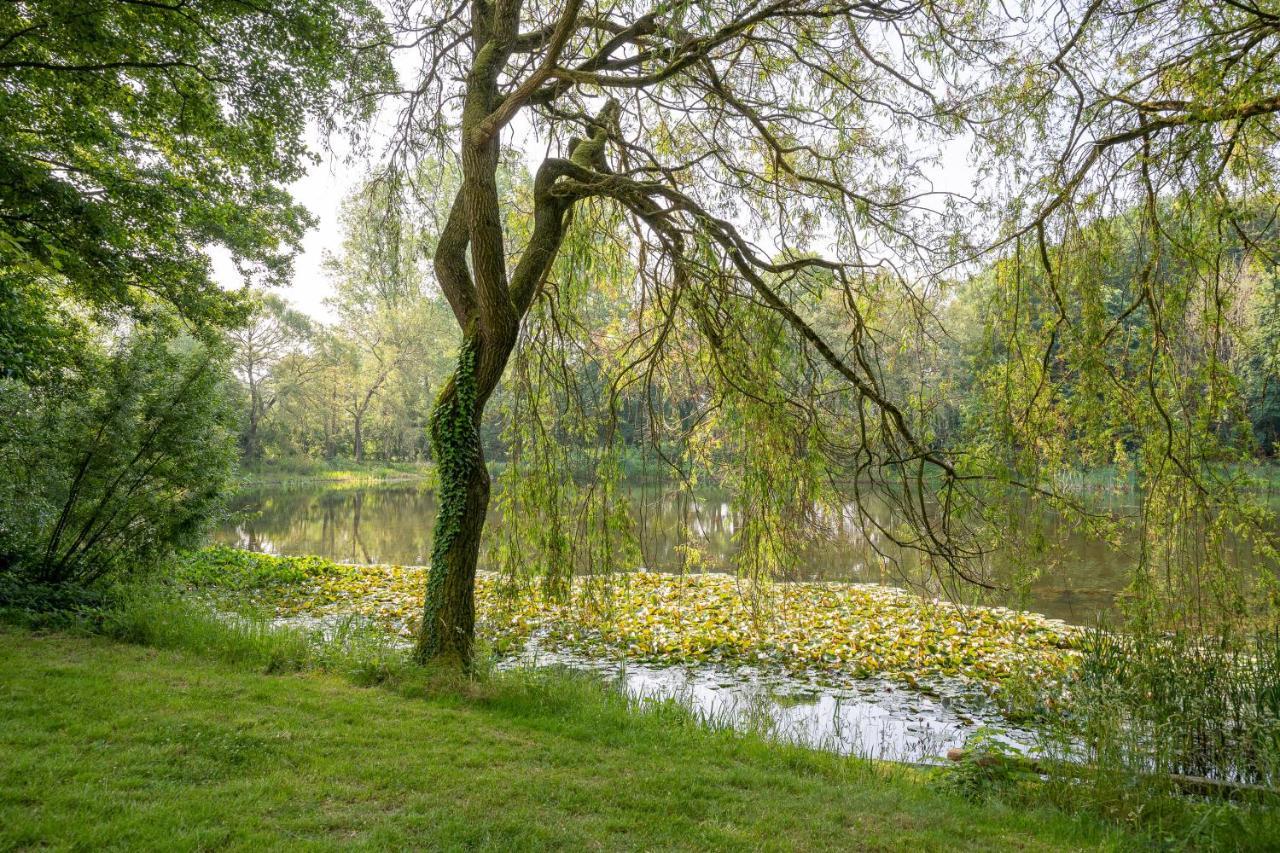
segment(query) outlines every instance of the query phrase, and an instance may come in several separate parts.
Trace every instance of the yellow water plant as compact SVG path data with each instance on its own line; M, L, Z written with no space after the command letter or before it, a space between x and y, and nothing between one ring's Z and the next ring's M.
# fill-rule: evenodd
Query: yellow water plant
M551 598L535 584L520 584L495 574L480 574L476 590L479 633L499 652L517 651L530 637L537 636L543 648L669 664L746 664L830 680L883 676L910 682L933 676L960 677L994 685L1015 674L1039 680L1059 678L1078 657L1079 629L1038 614L1001 608L957 605L886 586L833 582L774 583L765 588L726 574L705 573L677 575L639 571L575 579L570 594ZM412 566L338 564L316 558L277 558L218 547L189 557L182 578L193 587L233 590L282 617L359 615L407 638L415 633L426 569Z

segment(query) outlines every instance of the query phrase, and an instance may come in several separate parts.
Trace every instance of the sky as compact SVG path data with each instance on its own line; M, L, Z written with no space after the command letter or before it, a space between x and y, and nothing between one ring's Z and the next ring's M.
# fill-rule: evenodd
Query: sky
M322 266L325 252L334 250L342 243L338 217L341 200L358 184L364 170L359 164L346 164L333 156L322 154L322 162L312 166L305 177L288 187L296 201L305 206L318 220L318 224L304 235L301 252L295 257L293 279L289 286L274 291L294 306L319 319L332 319L332 313L323 303L333 292L332 284ZM225 288L238 288L243 282L226 251L212 251L211 255L215 281ZM323 150L314 140L311 147L318 152Z
M274 291L295 307L320 320L333 320L335 315L324 303L333 293L333 285L323 267L326 252L336 251L343 240L338 216L342 200L356 188L367 171L369 164L345 161L341 155L326 152L316 133L310 141L311 148L321 155L321 161L311 166L306 176L288 187L295 200L307 208L318 223L303 236L301 252L295 257L291 284ZM973 167L965 159L967 144L958 143L945 148L935 174L930 176L938 189L968 190L973 175ZM526 160L532 170L546 150L522 119L513 123L507 143L524 150ZM223 288L239 288L243 281L226 251L210 251L215 279Z
M326 252L336 251L341 246L342 236L339 217L342 200L357 188L373 162L351 162L340 152L327 152L318 132L313 129L308 135L308 146L321 157L321 161L311 166L305 177L289 186L295 201L308 208L318 223L304 235L301 252L295 257L292 283L274 291L295 307L318 319L331 321L335 316L324 303L334 292L333 285L323 267ZM504 143L524 152L526 161L532 172L545 152L545 144L538 139L524 116L517 116L504 134ZM243 281L226 251L214 250L210 252L215 282L227 289L241 288ZM395 114L395 110L387 110L374 124L386 124ZM390 129L374 127L374 134L384 133Z
M318 130L312 127L307 140L309 147L320 156L320 162L312 165L305 176L289 187L294 199L309 210L318 223L303 236L301 250L294 260L294 270L291 283L274 291L295 307L320 320L334 320L334 313L324 304L335 290L323 266L325 254L339 249L342 239L339 217L341 203L360 183L372 163L353 162L340 151L328 152ZM935 189L965 193L972 189L975 168L967 159L970 141L961 139L942 145L940 162L925 171ZM524 115L517 115L504 132L504 145L522 151L529 171L534 172L546 153L546 141L540 138ZM210 251L214 279L220 286L230 289L242 286L243 281L226 251ZM398 104L386 104L374 119L369 131L372 139L389 138L393 124L399 116ZM414 51L400 51L392 58L402 79L415 79L419 59ZM375 142L369 149L376 152L379 148Z

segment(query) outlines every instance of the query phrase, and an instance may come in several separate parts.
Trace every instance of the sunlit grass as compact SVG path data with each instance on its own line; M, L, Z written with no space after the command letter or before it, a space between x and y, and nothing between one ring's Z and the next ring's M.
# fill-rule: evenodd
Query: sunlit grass
M1130 789L1102 801L1098 789L1020 777L992 786L988 772L958 787L949 772L885 765L771 742L768 724L744 732L723 718L692 712L675 701L630 697L589 675L558 669L494 670L487 655L472 675L416 667L379 632L344 623L320 631L281 626L251 614L228 614L165 590L142 589L123 594L82 626L93 635L40 634L0 627L0 847L230 847L331 846L526 849L568 847L805 849L819 847L940 850L1161 848L1274 849L1280 835L1273 811L1164 795L1135 797Z
M700 725L674 703L640 706L584 677L522 671L464 680L404 669L381 690L360 690L320 673L263 675L280 652L245 654L275 643L269 632L248 634L234 624L227 630L238 639L218 641L199 624L185 641L171 625L149 635L173 648L121 645L99 638L41 637L0 628L0 751L0 846L180 848L203 847L549 848L756 849L853 848L951 850L1119 848L1121 835L1096 822L1045 809L1013 810L995 803L977 804L930 788L927 773L789 748ZM283 641L291 666L305 657L294 638ZM180 649L212 642L217 661Z
M361 462L345 459L326 460L301 457L290 457L245 464L242 473L242 480L246 486L267 485L310 482L321 482L333 485L361 485L391 480L428 480L435 469L430 463L369 461Z

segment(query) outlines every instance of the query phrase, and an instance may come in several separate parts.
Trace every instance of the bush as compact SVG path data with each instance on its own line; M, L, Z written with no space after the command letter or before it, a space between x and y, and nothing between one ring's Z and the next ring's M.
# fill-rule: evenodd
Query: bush
M246 551L222 545L216 545L196 551L184 553L175 562L173 578L180 583L197 588L213 588L238 591L288 587L321 577L338 577L353 574L357 569L316 556L276 556Z
M1243 637L1178 634L1153 635L1091 631L1083 647L1084 656L1068 702L1063 750L1101 768L1155 777L1172 774L1273 786L1280 785L1280 632L1274 629Z
M235 415L226 392L226 371L221 352L192 340L149 331L130 334L111 347L88 341L55 380L29 383L18 377L0 378L0 469L0 570L10 575L9 596L19 587L86 587L103 578L117 578L155 566L178 549L198 543L232 481L235 456Z
M1029 774L1022 756L1018 751L1001 739L998 732L982 727L967 738L962 756L944 769L939 776L941 787L971 800L980 801L1006 792Z

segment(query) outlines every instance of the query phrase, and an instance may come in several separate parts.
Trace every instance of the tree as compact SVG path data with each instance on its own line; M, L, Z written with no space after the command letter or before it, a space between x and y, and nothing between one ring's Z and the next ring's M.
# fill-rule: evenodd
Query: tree
M248 396L248 408L245 428L241 438L242 453L247 460L259 460L262 455L261 425L264 419L275 407L281 395L302 382L313 365L308 360L291 357L299 355L311 332L311 324L306 316L289 307L280 297L269 294L264 296L248 323L228 333L233 349L232 365Z
M430 334L426 281L420 232L404 217L393 182L375 178L345 201L342 216L344 237L341 254L329 254L325 262L335 284L335 295L329 302L339 315L335 333L341 336L351 358L348 365L349 388L345 405L353 426L353 455L358 463L365 457L365 423L372 406L396 375L411 363L424 361L422 345Z
M442 494L417 657L470 661L474 617L472 587L490 487L477 428L514 350L549 326L563 332L563 296L602 267L631 272L637 316L609 397L640 382L647 398L684 380L654 378L675 361L710 389L669 423L696 439L711 414L737 435L748 486L773 520L813 497L820 481L842 471L863 521L885 539L962 578L1001 527L972 528L987 485L1059 499L1041 455L1063 460L1050 411L1055 362L1064 352L1090 389L1118 381L1126 401L1144 400L1142 435L1180 435L1160 452L1183 482L1203 479L1185 463L1205 448L1196 399L1166 375L1193 355L1173 350L1174 336L1202 334L1194 322L1159 326L1133 356L1158 366L1159 382L1130 367L1107 376L1092 334L1132 314L1084 288L1067 304L1058 262L1089 254L1095 233L1079 226L1107 199L1117 212L1150 206L1152 173L1178 179L1224 171L1246 185L1274 174L1268 139L1273 139L1275 17L1247 3L1097 1L1069 6L1047 24L1023 24L993 4L817 3L796 0L586 4L498 1L403 4L394 18L423 56L393 144L393 160L452 149L463 174L434 251L434 271L464 337L457 368L436 406L431 425ZM987 447L943 447L932 433L938 397L918 376L910 388L891 387L883 371L903 329L933 334L938 287L950 276L1007 250L1020 261L1046 259L1039 280L1048 314L1019 352L1041 347L1042 359L1021 358L1009 412L1028 412L1020 459ZM929 161L940 143L967 137L984 164L974 198L931 188ZM528 200L502 194L498 179L504 134L535 134L542 157ZM890 502L907 525L887 528L863 508L872 494ZM1074 410L1096 443L1105 440L1104 420L1084 407ZM839 324L817 322L823 305L838 304L846 315ZM909 305L912 317L883 322L885 304ZM1185 404L1175 423L1164 407L1171 392ZM1186 275L1169 278L1183 294L1200 287ZM1213 421L1230 414L1212 393ZM1064 326L1079 334L1066 349Z
M853 311L865 273L919 251L946 252L945 239L916 218L931 219L912 152L918 136L931 140L959 129L970 92L954 67L998 61L1010 48L996 40L982 3L946 9L906 3L723 2L692 4L505 3L416 4L400 16L423 49L424 66L395 142L397 155L445 142L455 149L463 176L434 251L434 272L464 336L456 371L437 402L431 429L440 478L440 507L417 657L470 661L474 618L473 583L490 486L476 431L533 306L565 257L565 243L591 238L582 221L621 230L614 249L631 258L638 283L668 308L666 326L693 324L705 344L733 360L752 351L752 325L738 322L743 313L767 312L801 360L846 382L870 440L859 448L864 469L918 522L915 544L951 557L959 545L915 507L936 477L944 494L962 483L952 462L920 440L907 413L885 395L869 336L827 341L804 316L819 290L838 288ZM554 149L537 167L527 208L505 207L499 188L500 135L519 117ZM781 363L771 361L753 379L775 382ZM915 65L900 58L907 48L921 59ZM772 250L757 245L767 231ZM785 391L772 404L786 409Z
M1233 354L1247 347L1237 323L1251 297L1249 268L1256 265L1264 279L1274 274L1277 260L1277 134L1280 130L1280 18L1251 1L1162 0L1154 3L1096 0L1065 7L1007 70L988 101L990 119L1001 117L1002 140L993 138L984 178L1008 188L992 197L1006 212L994 243L1001 263L992 287L1007 320L997 329L1010 356L982 399L994 428L983 452L1027 478L1049 476L1074 455L1115 463L1134 474L1142 492L1138 549L1132 579L1139 618L1155 628L1235 619L1262 605L1257 594L1273 573L1243 568L1227 556L1229 536L1248 541L1254 564L1274 568L1278 555L1273 512L1258 497L1247 471L1257 449ZM1029 105L1019 113L1006 112L1013 101Z
M78 584L146 565L196 538L231 479L222 330L244 321L252 304L245 291L222 290L212 280L209 250L224 249L248 278L267 285L284 279L308 216L290 197L285 185L301 176L308 153L302 137L309 121L329 130L335 118L361 119L372 105L366 91L390 80L382 18L367 0L293 0L260 5L232 0L45 0L7 3L0 10L0 301L0 406L5 477L0 484L0 558L25 581Z
M359 93L388 79L382 18L367 0L289 0L262 6L231 0L176 2L47 0L6 4L0 14L0 186L0 265L29 282L52 275L69 297L95 310L128 311L143 317L165 302L190 321L226 326L244 317L246 306L242 293L218 289L211 280L207 247L222 246L243 270L269 284L283 279L309 215L291 199L284 185L301 176L307 153L302 137L308 119L327 124L335 114L358 119L369 106Z
M1273 271L1271 275L1261 279L1253 293L1245 333L1244 346L1240 355L1242 378L1251 421L1262 452L1280 457L1280 277Z
M8 473L0 487L0 570L14 573L28 584L84 586L104 577L116 578L149 569L178 548L195 546L212 522L221 496L231 481L234 461L234 410L229 402L224 351L161 330L150 328L120 335L114 342L86 340L76 368L55 384L36 385L0 380L5 409L14 415L0 432L0 456Z

